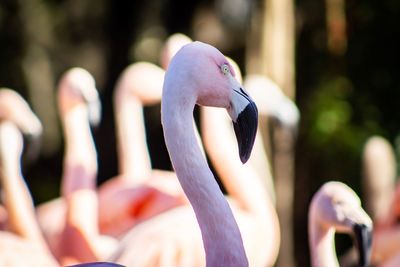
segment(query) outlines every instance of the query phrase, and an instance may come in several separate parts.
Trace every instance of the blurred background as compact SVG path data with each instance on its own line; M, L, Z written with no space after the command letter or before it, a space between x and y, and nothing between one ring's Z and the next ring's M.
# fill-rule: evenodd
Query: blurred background
M269 151L275 175L280 177L287 194L287 201L294 203L288 218L289 228L282 228L283 235L288 235L290 240L284 242L293 252L286 263L278 262L279 266L309 266L307 235L307 210L312 195L323 182L330 180L344 181L363 197L361 186L361 158L364 142L372 135L379 134L388 139L398 153L400 148L399 129L400 115L398 102L400 98L400 78L399 33L400 2L395 0L327 0L323 1L307 0L196 0L190 1L176 0L121 1L103 0L0 0L0 87L10 87L25 97L44 124L44 131L40 155L36 161L25 165L24 174L37 204L58 196L62 165L63 139L55 99L56 85L62 73L71 67L78 66L85 68L93 74L100 92L103 106L102 124L93 131L98 151L99 167L98 179L100 183L117 174L116 146L112 99L115 82L122 70L131 63L144 60L158 64L163 43L170 34L181 32L194 39L212 44L238 63L244 75L252 73L266 74L279 85L287 95L296 101L301 113L301 119L296 140L279 139L279 132L265 131L266 140L270 140ZM153 167L170 170L171 166L164 145L160 120L160 106L145 108L147 134ZM339 236L338 254L344 253L349 244L348 238ZM283 157L274 157L272 153L280 151Z

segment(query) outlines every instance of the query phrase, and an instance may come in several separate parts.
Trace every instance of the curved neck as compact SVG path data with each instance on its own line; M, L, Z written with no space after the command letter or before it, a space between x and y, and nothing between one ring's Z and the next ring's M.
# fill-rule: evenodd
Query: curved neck
M83 105L79 105L70 110L62 116L65 140L65 150L63 171L62 184L62 196L66 199L67 207L66 226L75 229L88 240L95 240L99 233L98 226L98 206L96 190L97 164L97 155L93 139L91 133L88 119L87 108Z
M143 114L143 106L139 99L124 91L116 89L118 90L115 100L115 111L117 131L117 146L118 152L119 170L121 175L130 179L139 182L150 176L151 164L147 146L144 117Z
M170 156L173 165L180 183L194 210L201 230L206 256L206 260L207 266L249 266L246 257L240 232L232 212L215 179L210 170L197 142L193 126L193 110L195 103L195 99L190 97L186 97L180 92L173 92L164 87L164 91L162 107L162 120L165 140Z
M312 267L339 267L334 244L334 236L335 232L334 228L330 227L325 227L321 225L311 216L309 223L309 236L311 259Z
M46 243L43 237L36 219L35 209L31 195L22 175L20 161L21 152L16 150L14 140L11 140L5 147L3 141L0 148L0 180L4 195L3 198L8 215L9 226L12 231L19 236L45 249L49 253ZM0 124L0 128L4 126Z
M228 193L244 210L249 211L254 215L258 215L260 219L270 219L268 209L272 204L262 184L261 180L250 164L242 164L238 156L238 149L233 131L226 113L222 109L205 107L202 110L202 125L204 142L208 154Z
M93 139L91 134L86 107L82 105L73 108L63 115L62 119L64 132L65 144L62 190L65 195L77 189L88 188L94 189L96 185L97 167L97 156Z

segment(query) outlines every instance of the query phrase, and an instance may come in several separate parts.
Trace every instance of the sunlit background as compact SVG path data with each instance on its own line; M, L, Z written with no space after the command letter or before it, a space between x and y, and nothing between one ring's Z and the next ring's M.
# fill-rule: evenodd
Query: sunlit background
M293 211L293 247L296 266L309 266L307 239L307 211L311 196L323 182L334 179L346 182L361 195L361 157L363 146L367 138L376 134L386 137L398 153L400 146L400 114L399 110L400 88L399 26L400 2L395 0L374 1L338 0L317 1L313 0L224 0L194 1L173 0L124 1L102 0L0 0L0 86L15 89L26 98L44 125L40 156L35 162L26 163L24 173L36 204L58 196L63 154L63 139L55 99L56 85L61 74L73 65L85 68L94 75L103 105L103 115L100 127L93 130L99 158L99 183L117 174L116 146L112 99L115 82L121 72L128 64L142 60L159 64L161 46L171 33L181 32L194 39L212 44L238 63L244 75L251 73L267 74L283 88L284 92L295 100L302 114L293 156L288 155L288 164L293 163L294 204ZM169 169L170 165L163 141L158 105L145 109L147 133L153 167ZM337 252L342 253L347 245L345 239ZM270 154L274 151L273 137Z

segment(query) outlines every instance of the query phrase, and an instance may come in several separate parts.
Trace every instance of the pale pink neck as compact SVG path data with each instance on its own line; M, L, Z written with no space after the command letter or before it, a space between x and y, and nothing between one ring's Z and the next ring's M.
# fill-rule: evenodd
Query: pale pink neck
M133 96L128 92L120 90L116 96L116 100L115 102L116 108L115 117L116 115L117 137L118 156L120 173L122 177L126 177L134 181L139 182L150 176L151 164L147 146L144 117L143 116L143 106L139 99Z
M62 194L67 202L67 224L79 229L83 234L93 238L98 235L98 207L96 189L97 165L97 155L89 124L87 110L85 106L81 105L70 110L62 116L64 126L65 150L62 183Z
M248 264L240 232L232 212L215 179L210 170L197 142L195 132L193 128L193 110L195 103L195 99L188 97L186 98L178 93L169 91L166 95L165 91L162 106L162 117L165 140L170 156L172 162L180 183L194 210L201 230L206 256L207 266L248 266Z
M33 243L42 247L49 253L44 239L39 228L36 218L35 210L31 196L21 172L20 159L20 152L16 151L14 147L9 148L5 147L0 149L0 180L4 195L4 204L8 213L8 217L10 229L19 236Z
M312 267L339 267L334 244L334 236L335 232L334 228L330 227L324 227L311 217L309 223L309 236L311 259Z
M95 188L96 184L97 166L97 155L93 139L91 134L87 111L86 107L82 105L74 108L63 115L63 124L65 143L63 174L63 192L66 194L76 189L83 188ZM81 177L80 179L74 177Z
M254 215L258 215L260 219L270 219L269 210L272 206L260 178L249 163L243 165L238 156L239 153L231 123L222 109L206 107L202 109L202 120L203 138L208 154L228 193L244 210L249 211Z

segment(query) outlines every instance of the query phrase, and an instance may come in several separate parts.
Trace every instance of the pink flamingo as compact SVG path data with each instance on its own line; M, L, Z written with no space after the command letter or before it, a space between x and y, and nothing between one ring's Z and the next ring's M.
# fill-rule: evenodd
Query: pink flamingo
M334 236L335 232L350 233L354 233L359 253L359 266L368 266L370 258L372 241L372 221L365 211L361 208L360 200L354 191L343 183L334 181L326 183L317 191L312 199L309 210L309 220L308 224L309 230L309 239L312 267L330 267L339 266L334 247Z
M200 227L205 250L207 266L248 266L248 262L245 252L240 232L229 205L219 188L197 144L192 123L193 119L192 114L195 104L220 107L226 108L234 123L235 132L238 139L240 159L245 163L250 156L257 128L257 110L254 103L234 77L232 70L225 57L216 49L200 42L195 42L182 47L169 64L164 81L162 103L162 122L166 144L175 170L181 185L193 208Z
M120 167L120 175L107 181L99 187L100 215L100 226L103 233L109 234L117 237L121 236L138 223L162 212L187 202L185 197L177 182L176 175L172 172L152 169L148 152L144 126L143 105L150 105L158 103L161 97L162 83L164 76L164 70L150 63L141 62L130 65L121 75L116 87L114 99L118 141L118 151Z
M39 136L42 130L41 123L31 110L26 102L15 92L9 89L0 89L0 181L2 185L5 209L7 213L7 226L9 232L0 231L0 266L39 266L54 267L58 265L47 246L36 220L33 202L21 172L20 160L23 146L23 142L21 132L26 133L32 136Z
M65 73L59 82L58 97L59 109L64 131L64 135L66 143L63 168L61 192L62 198L39 208L38 212L42 228L54 253L62 264L92 261L105 258L116 248L116 241L109 237L100 235L98 227L98 203L96 187L97 163L97 156L90 130L90 123L98 124L100 117L100 104L93 77L86 70L79 68L73 68Z
M169 65L164 84L162 111L164 134L173 164L179 180L194 209L201 230L201 234L196 229L195 218L191 209L186 206L175 208L146 221L136 226L122 239L120 250L112 259L116 262L138 266L167 266L171 262L177 261L177 266L202 266L205 257L207 266L244 266L248 265L240 232L228 203L219 188L202 154L201 149L197 144L192 114L195 103L213 105L227 108L235 122L235 130L239 143L239 152L243 162L247 161L253 144L257 127L257 112L254 104L232 75L233 72L225 57L216 49L199 41L186 46L180 50ZM198 253L201 247L201 235L204 245L206 258L203 253ZM246 224L248 219L244 219L241 223ZM182 145L181 150L176 145Z
M153 105L160 102L165 71L156 65L145 62L138 62L127 67L121 75L117 83L114 96L114 101L117 133L118 153L120 168L120 174L101 185L99 189L100 211L100 226L101 232L117 237L121 237L135 225L170 209L187 203L187 200L177 180L174 172L152 169L148 152L144 126L143 105ZM190 38L182 34L173 34L166 41L161 54L161 63L166 69L173 55L184 45L191 42ZM196 129L196 136L200 144L200 138Z
M364 148L363 157L363 168L364 188L367 199L367 207L372 215L374 222L374 232L372 256L372 261L380 266L395 266L400 264L399 258L400 238L400 228L398 224L398 219L400 216L400 186L395 184L396 174L396 167L395 154L393 148L387 140L379 136L374 136L369 138Z
M135 264L135 266L203 266L204 254L201 250L201 236L196 226L192 210L185 205L168 211L138 225L122 239L120 250L112 259L118 262L126 264ZM232 254L226 253L219 255L210 255L210 249L213 253L217 252L205 244L207 265L219 264L225 266L232 261L238 266L247 266L247 261L239 231L228 204L216 184L206 164L200 148L197 144L195 131L193 130L190 146L194 146L193 153L188 157L207 169L193 170L193 174L203 174L210 175L208 182L206 176L201 179L205 181L205 186L194 185L194 190L206 191L211 189L208 198L216 198L217 207L207 207L214 210L213 214L221 220L213 221L213 223L220 223L228 227L219 231L212 231L217 234L215 243L224 244L224 241L232 245ZM244 138L245 143L241 143L240 150L243 162L247 160L254 139L253 132L243 132L241 126L243 122L249 122L238 114L248 114L252 112L256 115L255 107L247 95L237 95L232 91L232 86L239 90L241 85L230 75L233 72L227 61L219 51L212 47L201 43L196 42L188 45L180 51L188 49L206 59L205 61L194 61L195 65L202 69L211 66L216 66L210 73L211 79L214 75L221 86L214 88L226 93L231 92L233 102L231 112L233 117L237 120L236 132L239 139ZM201 84L199 78L194 89L205 89L201 86L207 87L207 82ZM256 118L253 118L253 123L245 130L250 130L252 125L255 136L256 127ZM195 67L187 72L183 73L183 77L192 76ZM186 114L186 123L192 124L194 119ZM188 128L182 125L182 130L194 129L193 125ZM203 239L206 243L206 234L202 227ZM246 228L248 220L244 219L242 223ZM164 95L168 87L164 84ZM188 91L188 93L196 93L196 91ZM186 54L185 58L193 54ZM228 231L233 231L232 236ZM173 68L169 65L169 71ZM170 92L172 96L176 92ZM167 130L164 130L167 138ZM205 222L199 222L200 226ZM176 263L171 265L174 259ZM143 246L147 248L144 252ZM226 215L228 219L223 219ZM192 203L193 207L197 204ZM243 94L243 90L239 91ZM245 112L240 112L245 109Z
M363 183L366 199L366 205L368 213L371 215L375 225L375 230L386 225L392 225L396 220L395 215L396 213L389 210L394 194L396 171L396 166L395 153L392 147L388 141L382 137L378 136L373 136L368 139L364 147L363 156Z
M262 75L253 74L246 76L244 83L245 86L252 95L258 106L260 106L260 114L264 114L274 118L287 129L296 130L300 119L300 113L295 103L291 99L284 95L284 94L277 84L276 85L273 81Z
M160 60L161 67L165 70L167 69L169 64L171 60L174 56L183 46L192 42L191 38L181 33L175 33L168 37L164 44L163 48L162 48Z
M276 213L270 200L262 186L259 178L249 165L243 165L235 156L234 137L221 109L202 109L201 124L206 149L215 167L230 195L229 202L233 209L243 236L246 250L248 254L250 266L272 266L276 259L279 247L279 226ZM205 266L204 252L202 246L201 234L196 226L195 217L192 210L189 206L185 205L171 210L146 221L136 226L122 239L117 253L113 256L112 260L126 265L145 266ZM236 69L236 73L240 78L240 70ZM141 88L146 93L145 86Z
M18 93L11 89L7 88L0 88L0 121L7 120L12 122L25 134L33 136L39 136L42 130L42 126L38 118L34 114L30 108L28 104Z
M234 147L234 138L226 115L221 109L208 107L202 109L201 118L204 145L212 163L220 177L228 193L230 203L242 234L244 243L250 266L273 266L277 257L280 245L280 229L277 215L271 199L262 183L262 179L251 164L242 165L230 148ZM256 139L261 137L257 134ZM266 174L271 177L271 173ZM253 145L256 147L257 143Z

